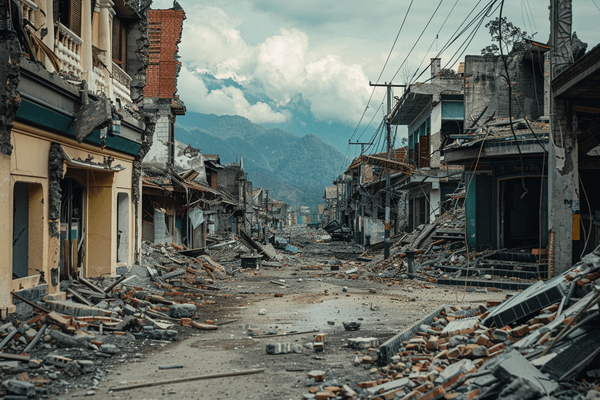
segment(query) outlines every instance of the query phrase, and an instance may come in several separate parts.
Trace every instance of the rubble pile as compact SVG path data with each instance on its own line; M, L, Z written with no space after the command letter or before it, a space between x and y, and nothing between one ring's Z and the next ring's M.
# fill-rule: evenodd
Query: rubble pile
M474 307L445 306L389 340L376 349L372 347L356 351L354 364L364 366L377 377L342 388L318 387L304 395L305 399L345 398L402 400L449 399L562 399L600 399L600 362L596 357L600 351L597 340L600 324L600 284L600 247L564 274L547 281L542 281L498 304L491 302ZM379 368L372 368L375 361Z
M5 383L0 388L0 396L48 397L75 388L88 388L90 396L114 364L129 361L137 361L144 357L141 351L147 345L154 346L176 341L183 330L216 330L219 326L212 321L200 321L197 308L215 303L211 294L218 290L214 280L226 278L225 268L208 256L187 257L178 253L182 248L174 244L168 247L158 245L154 247L144 246L145 262L122 272L122 276L93 279L79 278L61 283L61 289L67 293L67 300L51 299L36 304L12 292L18 300L28 304L33 311L28 318L11 317L0 328L0 377Z
M446 212L432 224L418 226L410 235L405 235L391 247L390 258L385 260L378 250L374 256L370 257L371 250L366 251L358 260L367 262L357 273L375 281L391 284L413 280L415 284L423 282L468 286L468 290L496 290L501 289L522 290L541 279L548 278L547 263L543 256L522 250L486 250L469 253L465 245L464 220L464 208Z

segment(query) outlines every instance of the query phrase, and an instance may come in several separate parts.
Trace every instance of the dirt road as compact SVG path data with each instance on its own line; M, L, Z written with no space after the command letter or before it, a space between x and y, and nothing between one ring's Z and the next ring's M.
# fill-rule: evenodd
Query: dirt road
M308 391L307 373L312 370L326 370L326 379L337 385L368 380L374 364L354 365L355 351L346 347L348 338L361 337L376 337L382 342L417 322L444 304L462 304L467 307L478 302L504 299L507 292L465 292L459 288L429 284L425 286L409 282L390 286L365 280L340 279L327 276L329 271L302 270L291 265L282 269L262 268L256 273L248 270L218 284L220 289L213 297L216 302L199 311L200 319L212 319L217 323L238 320L213 331L186 330L183 339L171 344L155 343L145 353L132 360L115 354L113 364L107 367L108 377L99 383L94 397L121 399L158 399L167 396L190 399L301 399ZM259 374L164 385L124 391L110 391L114 387L143 382L151 382L199 375L242 371L264 367L264 372ZM248 328L258 328L260 335L271 332L289 333L315 330L327 334L324 353L317 353L305 345L314 342L316 333L262 338L248 337ZM305 346L301 354L268 355L265 350L267 343L288 342ZM347 332L343 329L342 322L361 322L360 330ZM55 398L64 398L87 395L87 389L83 388ZM174 369L158 369L162 366L182 366ZM261 310L266 310L266 315L259 315Z

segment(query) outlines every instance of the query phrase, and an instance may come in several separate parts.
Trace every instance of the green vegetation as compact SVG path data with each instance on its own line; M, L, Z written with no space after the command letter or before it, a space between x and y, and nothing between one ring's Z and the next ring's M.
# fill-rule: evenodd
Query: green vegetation
M280 129L267 129L239 116L219 116L194 113L189 113L185 118L186 126L178 125L176 131L176 139L198 149L205 154L219 154L223 164L239 161L243 154L244 168L255 187L264 187L270 191L270 196L283 200L291 205L306 205L312 208L324 202L323 195L325 186L331 185L336 176L340 174L348 163L339 151L312 134L299 137Z

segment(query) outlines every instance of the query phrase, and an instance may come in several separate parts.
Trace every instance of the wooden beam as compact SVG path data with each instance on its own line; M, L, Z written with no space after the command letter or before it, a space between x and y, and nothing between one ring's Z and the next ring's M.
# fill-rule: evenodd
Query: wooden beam
M187 382L201 380L221 378L227 377L231 377L255 374L264 372L266 370L263 368L257 369L242 371L223 373L196 376L172 379L134 384L109 388L114 392L148 387Z

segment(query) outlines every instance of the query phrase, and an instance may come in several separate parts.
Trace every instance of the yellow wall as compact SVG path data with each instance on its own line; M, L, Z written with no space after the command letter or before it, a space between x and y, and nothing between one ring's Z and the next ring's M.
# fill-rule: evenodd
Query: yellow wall
M7 218L0 218L0 254L4 255L0 257L0 308L6 308L11 304L10 297L10 286L12 279L12 258L7 256L12 253L12 221ZM10 157L0 154L0 215L6 216L12 215L11 200L12 187L10 184Z
M86 233L82 276L96 276L106 274L114 274L117 264L117 197L119 192L126 192L129 197L129 265L133 264L134 246L134 209L131 203L132 197L131 184L132 180L133 158L108 150L103 151L94 146L78 143L74 140L21 124L16 122L12 134L13 153L11 157L0 155L0 214L6 217L0 219L0 268L0 308L10 308L14 310L9 292L13 290L24 289L37 285L39 276L35 270L39 269L45 272L46 281L50 283L50 267L56 256L56 249L50 248L50 243L56 248L56 241L50 240L48 221L49 167L49 151L52 142L61 143L71 158L84 160L92 156L95 163L102 163L104 155L114 157L113 166L120 164L126 169L116 173L85 169L65 164L65 176L70 176L77 180L84 188L84 226ZM30 219L29 254L29 276L18 280L12 280L13 192L15 182L26 182L30 184L30 215L43 217ZM53 293L59 289L49 287L49 292Z

